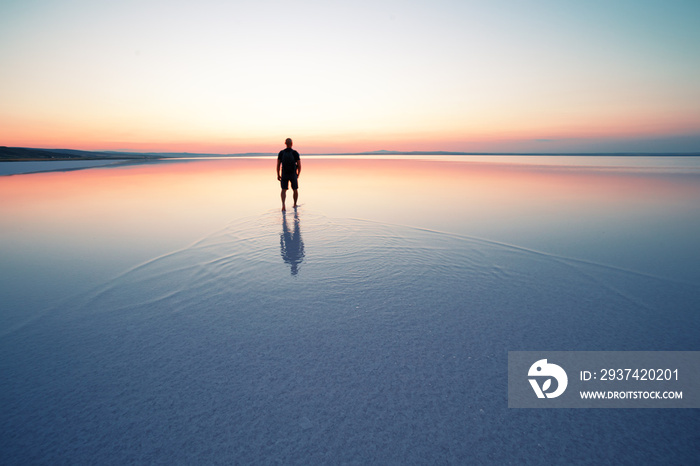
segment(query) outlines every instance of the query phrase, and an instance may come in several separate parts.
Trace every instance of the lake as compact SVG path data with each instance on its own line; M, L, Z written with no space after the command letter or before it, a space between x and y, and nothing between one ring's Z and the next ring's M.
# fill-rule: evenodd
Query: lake
M299 208L282 214L274 159L265 157L195 159L121 163L85 169L0 176L0 289L1 441L3 463L297 463L691 463L697 460L700 419L694 409L508 409L507 380L508 351L700 351L700 160L696 157L482 157L472 156L372 157L302 156Z

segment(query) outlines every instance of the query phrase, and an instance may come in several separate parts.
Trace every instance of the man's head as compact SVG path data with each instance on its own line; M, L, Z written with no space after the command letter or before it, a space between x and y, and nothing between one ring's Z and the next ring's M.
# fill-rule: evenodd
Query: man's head
M291 138L287 138L285 141L285 144L287 148L292 148L293 142Z

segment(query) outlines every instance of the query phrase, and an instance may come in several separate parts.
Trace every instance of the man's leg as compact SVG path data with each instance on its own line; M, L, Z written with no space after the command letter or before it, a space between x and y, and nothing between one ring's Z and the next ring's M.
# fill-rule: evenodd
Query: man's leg
M287 190L283 189L281 191L282 210L283 211L287 210L286 209L285 205L286 197L286 191Z
M297 207L298 194L298 190L297 189L293 189L293 193L294 207Z

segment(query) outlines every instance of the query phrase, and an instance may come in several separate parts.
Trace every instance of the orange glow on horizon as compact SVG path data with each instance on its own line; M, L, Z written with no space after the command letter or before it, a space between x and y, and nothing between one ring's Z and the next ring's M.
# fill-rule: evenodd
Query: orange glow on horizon
M577 2L556 8L535 8L520 4L504 8L493 2L354 3L346 5L275 5L276 15L265 2L227 2L216 0L202 4L176 2L164 10L162 2L89 2L90 8L71 2L5 2L0 5L0 29L7 38L0 45L5 72L0 87L0 146L143 152L183 152L208 154L273 153L283 147L284 138L293 137L301 153L348 153L379 150L482 152L700 152L700 125L697 51L700 43L695 22L700 7L689 1L674 9L646 2L633 8ZM594 35L590 28L603 15L607 21ZM288 34L290 24L302 33Z
M179 132L180 127L152 127L145 121L142 126L133 121L131 130L127 132L116 121L110 126L103 119L98 126L92 122L72 122L68 120L60 124L22 119L0 120L2 130L0 145L12 147L24 147L54 149L71 149L93 151L159 152L211 154L258 153L275 153L282 148L285 137L293 137L296 147L301 153L351 153L380 150L411 151L502 152L586 152L585 145L623 144L627 141L643 141L656 138L691 137L700 138L700 117L693 115L674 115L650 117L646 114L622 113L618 112L602 118L594 113L573 117L564 115L559 120L545 119L534 115L529 119L514 109L515 116L510 118L484 117L484 121L444 121L442 125L425 128L410 126L403 129L363 131L324 131L304 130L242 136L223 136L213 131L189 129Z

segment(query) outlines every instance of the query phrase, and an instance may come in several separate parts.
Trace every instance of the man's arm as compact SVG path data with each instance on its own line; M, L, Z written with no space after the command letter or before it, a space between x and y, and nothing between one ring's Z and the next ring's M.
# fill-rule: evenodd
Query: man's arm
M278 157L276 169L278 182L279 181L281 181L281 175L280 171L281 165L281 161Z
M297 160L296 167L296 171L297 177L299 177L301 170L301 160Z

